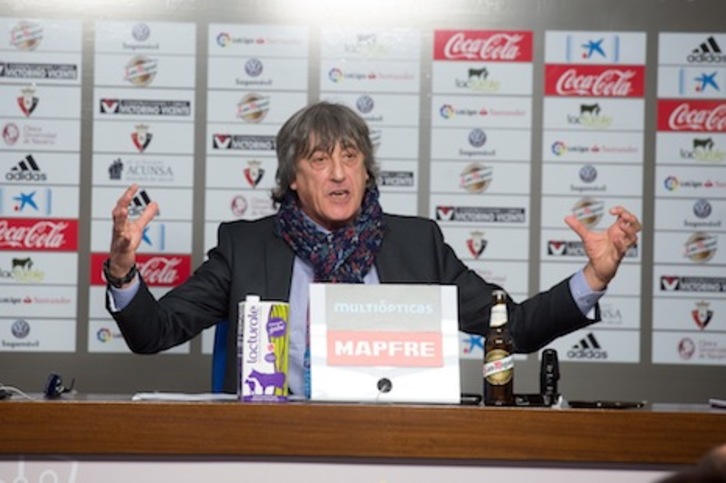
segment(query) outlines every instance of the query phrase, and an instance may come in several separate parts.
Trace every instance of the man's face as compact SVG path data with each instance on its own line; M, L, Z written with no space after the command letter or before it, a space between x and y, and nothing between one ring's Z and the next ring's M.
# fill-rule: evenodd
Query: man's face
M367 181L369 177L365 167L363 154L357 147L349 145L344 146L337 142L331 154L322 149L314 149L310 157L297 159L297 171L295 179L291 185L291 189L297 192L303 211L318 224L330 230L338 228L353 220L360 210Z

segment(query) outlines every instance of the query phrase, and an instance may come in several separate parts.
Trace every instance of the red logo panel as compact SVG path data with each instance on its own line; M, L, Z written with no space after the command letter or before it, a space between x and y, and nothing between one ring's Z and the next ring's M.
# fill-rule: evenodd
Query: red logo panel
M191 274L191 255L185 254L137 254L136 258L137 268L147 285L151 287L173 287L178 285L185 281ZM91 255L91 285L105 285L106 281L103 275L103 263L108 257L108 253L95 253Z
M658 131L685 131L708 132L726 132L726 103L721 101L701 100L658 100Z
M52 219L0 218L0 250L19 250L26 251L30 250L45 251L78 251L78 219Z
M644 97L645 66L568 65L554 65L546 65L545 95L552 96L614 97Z
M531 62L533 55L533 36L531 31L446 30L437 30L434 36L434 60L467 61L518 62Z

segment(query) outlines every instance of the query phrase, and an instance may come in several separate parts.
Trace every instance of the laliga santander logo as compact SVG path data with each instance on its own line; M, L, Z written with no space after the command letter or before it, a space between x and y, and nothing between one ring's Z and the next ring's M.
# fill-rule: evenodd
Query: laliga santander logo
M633 70L623 70L615 68L609 68L598 73L578 73L577 68L572 68L565 71L558 79L555 86L555 90L558 95L587 96L628 97L635 90L632 83L637 73Z
M522 55L520 45L525 38L522 34L504 32L494 33L488 37L480 38L467 38L466 32L458 32L450 37L443 47L443 54L445 58L452 59L478 60L501 61L511 61L518 60Z
M696 131L726 131L726 104L719 104L714 107L700 109L694 108L688 103L682 103L672 111L668 119L668 129L675 131L681 131L685 130Z

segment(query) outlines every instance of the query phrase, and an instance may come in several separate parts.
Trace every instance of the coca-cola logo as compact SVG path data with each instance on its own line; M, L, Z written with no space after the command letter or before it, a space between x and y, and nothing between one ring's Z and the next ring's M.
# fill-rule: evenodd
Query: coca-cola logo
M634 89L632 81L636 75L635 70L623 70L615 68L611 68L598 73L592 74L579 73L575 67L564 72L557 81L555 89L557 94L561 95L580 96L613 97L625 97L630 96Z
M74 249L69 247L72 243L70 239L70 223L65 221L39 220L29 224L19 223L15 225L11 225L9 220L0 220L0 249L29 250L51 250Z
M468 38L465 32L458 32L450 37L444 46L443 53L446 58L453 59L479 60L498 61L513 61L518 59L521 55L520 43L525 38L524 35L504 32L500 33L496 33L484 38Z
M674 109L671 113L668 119L668 126L671 130L678 131L684 130L701 131L726 131L726 104L720 104L712 108L705 108L703 109L693 108L687 103L683 103Z
M160 285L171 286L176 285L182 281L179 270L182 260L179 258L171 258L160 256L154 256L143 262L138 263L138 270L141 275L148 285Z

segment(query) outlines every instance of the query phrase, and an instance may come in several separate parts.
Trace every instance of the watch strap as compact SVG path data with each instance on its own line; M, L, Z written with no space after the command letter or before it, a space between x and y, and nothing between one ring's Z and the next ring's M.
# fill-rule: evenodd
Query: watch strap
M127 274L120 278L115 277L111 274L110 269L110 259L106 259L103 265L103 273L105 277L108 284L116 288L120 288L127 284L133 280L137 273L137 268L135 262L131 267Z

